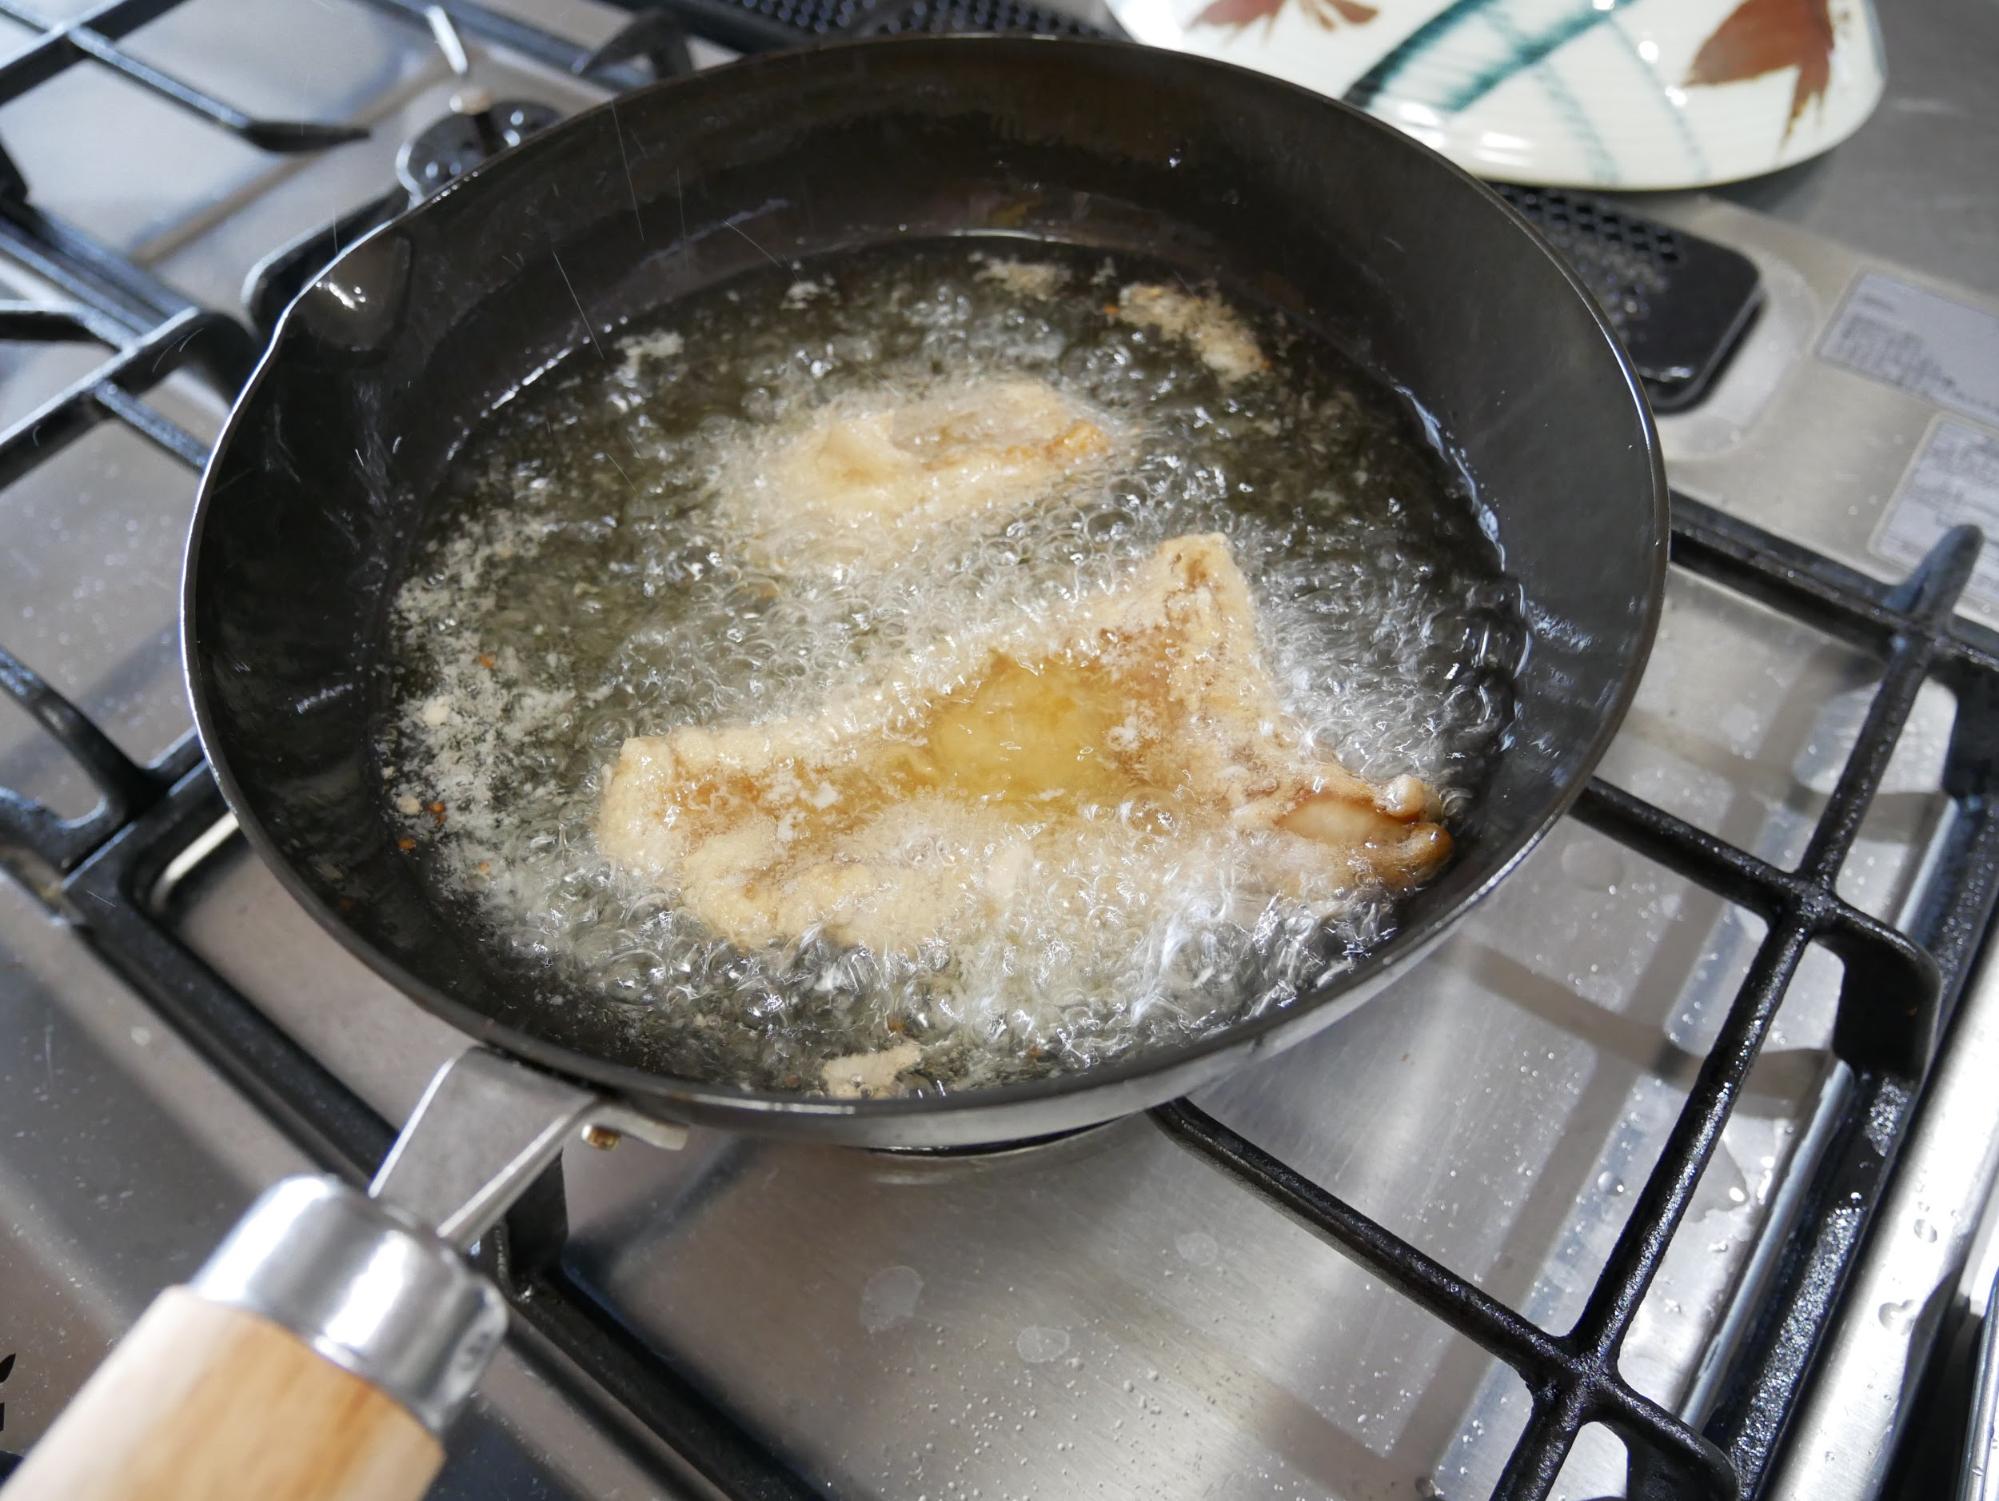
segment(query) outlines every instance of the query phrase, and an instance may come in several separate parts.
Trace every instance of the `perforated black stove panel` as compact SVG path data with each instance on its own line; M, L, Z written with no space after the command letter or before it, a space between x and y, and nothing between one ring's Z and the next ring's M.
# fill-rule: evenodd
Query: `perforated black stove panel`
M1016 0L915 0L914 4L902 5L895 0L883 0L865 30L871 34L993 32L1011 32L1051 35L1100 36L1104 33L1063 13Z
M1502 185L1497 190L1571 263L1605 311L1640 372L1656 411L1680 411L1697 403L1754 318L1761 301L1760 276L1753 262L1737 251L1646 219L1604 200L1560 190Z

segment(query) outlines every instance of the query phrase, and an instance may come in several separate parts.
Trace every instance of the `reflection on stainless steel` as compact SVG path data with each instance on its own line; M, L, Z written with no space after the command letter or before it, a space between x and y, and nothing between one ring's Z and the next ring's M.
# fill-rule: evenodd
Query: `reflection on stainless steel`
M569 1193L584 1271L671 1348L700 1351L711 1380L799 1452L806 1471L877 1492L916 1482L917 1455L948 1452L961 1482L1005 1489L1023 1459L1045 1487L1166 1473L1191 1457L1281 1489L1413 1495L1420 1483L1480 1495L1494 1480L1524 1413L1518 1381L1224 1181L1188 1172L1151 1128L1133 1125L1013 1160L889 1168L874 1160L698 1137L685 1159L653 1159L646 1178L572 1162ZM1224 1120L1530 1316L1559 1329L1575 1315L1758 938L1758 925L1581 826L1568 825L1455 937L1387 995L1319 1040L1225 1083L1201 1101ZM1690 671L1651 674L1608 775L1769 855L1794 855L1855 727L1840 698L1866 677L1857 660L1708 586L1676 580L1663 635ZM1625 1352L1624 1369L1651 1396L1678 1405L1729 1305L1826 1081L1836 965L1810 960ZM1162 1410L1195 1413L1185 1449L1148 1431L1138 1460L1100 1434L1128 1414L1122 1384L1158 1370ZM1941 695L1927 698L1889 784L1897 796L1930 803L1951 709ZM1857 859L1856 901L1885 906L1912 848L1899 826L1871 831ZM805 1394L831 1380L866 1391L876 1420L800 1421ZM1045 1415L1085 1425L1076 1450L1014 1446ZM845 1333L893 1314L912 1334L856 1348ZM1301 1416L1276 1445L1252 1409L1278 1400ZM995 1425L996 1442L968 1459L954 1437L973 1418ZM1616 1489L1620 1472L1570 1465L1581 1495ZM1259 1350L1256 1402L1246 1404L1233 1349ZM1715 723L1699 696L1714 687L1744 710ZM1057 1347L1081 1364L1050 1373L1025 1356ZM773 1310L772 1330L744 1336L743 1308ZM776 1268L756 1247L800 1247L795 1269ZM1926 843L1937 814L1910 824Z
M1483 1356L1398 1304L1378 1282L1183 1153L1143 1120L1008 1158L907 1161L707 1138L680 1159L653 1158L654 1183L588 1184L601 1232L577 1247L585 1272L685 1349L701 1349L704 1373L834 1494L1087 1495L1337 1495L1414 1494L1438 1469L1440 1436L1450 1493L1474 1494L1475 1450L1510 1443L1521 1420L1518 1406L1477 1403L1483 1388L1503 1382ZM570 1163L580 1195L600 1164Z
M1140 1120L1006 1156L906 1159L691 1134L684 1152L565 1150L571 1271L813 1483L841 1496L1474 1498L1490 1490L1526 1417L1524 1388L1504 1369ZM1758 922L1572 820L1445 946L1380 999L1319 1039L1206 1093L1204 1108L1528 1316L1558 1329L1576 1317L1762 934ZM7 1442L27 1445L156 1288L189 1275L259 1184L301 1167L302 1155L20 888L0 882L0 1140L8 1326ZM256 9L198 0L131 38L131 49L280 117L366 121L367 141L279 164L88 72L8 108L7 149L30 168L36 202L83 222L211 307L233 308L246 268L272 249L391 188L400 143L447 112L457 82L424 27L349 0L259 0ZM1661 423L1675 482L1685 491L1884 577L1867 544L1935 409L1815 358L1821 328L1865 262L1813 235L1720 201L1684 198L1649 210L1746 251L1764 272L1767 309L1706 405ZM1675 573L1657 653L1605 777L1779 864L1796 860L1852 741L1875 672L1862 658L1715 585ZM107 427L0 493L10 549L0 559L0 640L51 675L133 752L151 754L187 728L171 629L189 475L124 430ZM1999 985L1974 986L1812 1396L1772 1486L1799 1498L1867 1495L1971 1233L1969 1207L1992 1178ZM1621 1369L1642 1391L1698 1423L1715 1396L1713 1374L1746 1322L1846 1074L1828 1052L1840 966L1812 952L1625 1346ZM463 1039L391 993L310 922L233 837L177 864L155 892L177 935L389 1119L402 1120ZM438 1494L656 1497L704 1494L649 1439L633 1440L545 1350L504 1349ZM1955 706L1939 687L1925 689L1848 867L1841 894L1891 920L1917 900L1950 814L1938 782ZM564 1129L406 1159L436 1187L397 1189L441 1218L563 1139L580 1117L562 1107ZM0 705L0 780L77 813L89 798L61 756ZM574 110L601 89L473 42L482 87ZM88 367L72 350L4 354L0 416L16 417ZM1558 1487L1573 1499L1623 1492L1621 1448L1589 1429ZM197 436L213 434L221 403L181 381L155 399ZM592 45L617 24L604 6L522 6ZM108 168L77 114L120 119L144 149ZM46 295L31 275L0 263L7 295Z
M1999 1496L1999 1281L1995 1281L1986 1295L1982 1319L1983 1328L1979 1344L1959 1501L1992 1501Z

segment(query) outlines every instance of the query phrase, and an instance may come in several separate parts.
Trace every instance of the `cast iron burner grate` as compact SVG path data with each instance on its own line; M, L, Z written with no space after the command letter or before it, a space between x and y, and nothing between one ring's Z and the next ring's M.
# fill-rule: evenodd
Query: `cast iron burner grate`
M1906 1135L1937 1037L1945 1033L1999 896L1999 831L1991 800L1999 769L1999 636L1952 615L1980 547L1973 530L1952 531L1904 584L1891 587L1691 499L1675 498L1672 562L1837 638L1885 664L1869 712L1802 860L1780 869L1606 782L1592 782L1575 814L1598 831L1763 918L1767 934L1671 1135L1573 1329L1542 1329L1184 1100L1153 1111L1158 1126L1520 1373L1534 1408L1494 1494L1512 1501L1547 1496L1582 1425L1603 1422L1628 1446L1633 1496L1731 1498L1759 1493ZM227 812L191 737L141 767L25 664L0 651L0 687L64 747L101 796L94 811L68 821L20 794L0 788L0 859L246 1097L328 1170L365 1182L394 1138L391 1126L178 939L165 914L175 862L195 859ZM1698 1431L1634 1390L1616 1369L1621 1340L1663 1258L1803 956L1816 943L1844 962L1833 1048L1853 1074L1752 1328L1734 1352ZM139 399L168 370L185 364L229 395L244 378L254 343L235 321L199 308L80 232L32 208L22 176L0 160L0 248L60 291L63 306L0 306L0 337L27 342L97 340L109 354L91 374L0 435L0 483L10 483L101 421L123 423L196 470L203 446ZM558 1164L486 1243L482 1254L513 1306L517 1336L528 1351L556 1351L590 1383L570 1393L625 1432L612 1403L648 1427L726 1496L748 1501L821 1495L682 1375L668 1354L645 1345L565 1268L565 1197ZM1933 679L1957 695L1957 715L1942 782L1957 811L1920 908L1902 931L1862 914L1837 896L1838 876L1922 684ZM250 142L290 150L298 139L121 57L113 42L177 0L125 0L50 34L0 71L0 103L89 56ZM448 10L465 31L580 72L681 53L678 34L645 19L593 54L475 5L454 2ZM421 5L355 0L422 23ZM341 127L306 128L310 140L338 139Z

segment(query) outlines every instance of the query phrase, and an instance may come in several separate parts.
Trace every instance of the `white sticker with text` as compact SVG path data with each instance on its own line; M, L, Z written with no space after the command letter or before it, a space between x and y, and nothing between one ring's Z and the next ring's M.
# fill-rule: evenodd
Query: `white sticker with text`
M1967 523L1981 527L1987 538L1966 595L1988 610L1999 610L1999 436L1948 418L1938 418L1885 513L1870 547L1880 557L1908 566L1919 562L1942 534L1954 526Z
M1870 271L1858 277L1820 346L1820 356L1827 361L1969 417L1999 427L1999 314Z

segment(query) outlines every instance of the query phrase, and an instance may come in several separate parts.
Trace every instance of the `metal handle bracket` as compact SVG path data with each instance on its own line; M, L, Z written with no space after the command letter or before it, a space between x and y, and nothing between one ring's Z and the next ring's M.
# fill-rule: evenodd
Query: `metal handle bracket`
M432 1080L369 1188L370 1196L436 1231L439 1238L461 1250L468 1248L506 1212L579 1129L594 1126L674 1150L685 1142L686 1128L645 1117L603 1095L485 1049L471 1049L445 1065Z

